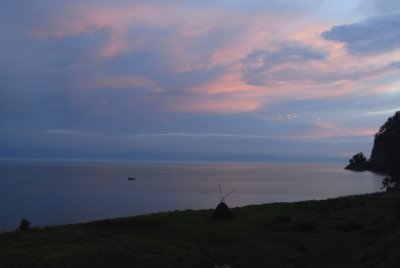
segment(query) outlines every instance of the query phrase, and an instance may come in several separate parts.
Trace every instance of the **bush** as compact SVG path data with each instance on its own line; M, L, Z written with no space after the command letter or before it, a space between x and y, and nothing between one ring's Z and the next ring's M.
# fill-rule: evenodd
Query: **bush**
M24 218L24 219L21 220L18 229L22 231L26 231L31 229L31 222L28 220Z
M367 160L363 153L361 152L360 152L356 154L352 157L353 158L349 160L350 164L364 164L368 161Z
M391 176L385 177L382 182L382 185L381 189L388 190L392 190L398 188L399 188L399 183L400 179L399 176L395 176L393 175Z

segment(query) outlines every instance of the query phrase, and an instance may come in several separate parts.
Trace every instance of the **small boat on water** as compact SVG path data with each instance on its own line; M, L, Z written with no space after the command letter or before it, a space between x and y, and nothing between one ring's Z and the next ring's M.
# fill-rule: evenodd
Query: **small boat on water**
M133 181L137 179L133 177L129 177L130 178L126 178L128 179L126 180Z

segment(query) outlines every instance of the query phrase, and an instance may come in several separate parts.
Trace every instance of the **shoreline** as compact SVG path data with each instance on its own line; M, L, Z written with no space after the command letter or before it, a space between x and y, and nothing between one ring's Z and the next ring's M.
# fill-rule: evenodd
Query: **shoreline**
M311 164L236 164L164 164L132 165L128 163L104 165L100 164L77 164L53 165L40 163L38 167L29 165L2 167L3 175L0 187L8 190L2 198L2 215L8 215L1 222L0 230L11 231L16 228L22 218L27 218L33 225L42 226L58 224L75 223L94 220L177 210L214 208L219 200L218 183L226 191L238 189L227 201L229 206L236 207L252 204L260 204L278 202L288 202L321 199L380 191L382 177L368 172L356 173L345 171L340 164L332 163L315 165ZM127 177L135 177L136 181L128 181Z
M229 267L263 267L267 264L272 267L302 266L313 267L377 267L400 261L400 227L398 223L400 219L398 206L400 195L395 191L390 191L321 200L253 205L231 209L235 219L227 221L212 220L213 209L176 211L88 222L77 224L55 226L37 230L21 231L0 234L0 259L4 267L54 266L85 267L96 265L100 267L113 267L117 264L122 267L134 265L141 267L214 267L218 265L229 265Z
M97 222L118 220L127 219L131 219L137 217L144 217L158 215L166 214L179 213L190 211L198 212L214 210L217 205L217 201L215 207L194 209L190 208L182 209L173 209L162 211L158 211L140 214L123 216L114 217L106 218L108 217L91 220L75 222L60 224L38 225L32 225L32 230L41 230L51 228L63 227L67 226L76 225L88 224ZM226 202L230 209L236 210L237 209L244 209L248 207L263 206L273 205L278 204L292 204L304 202L316 202L325 201L344 198L348 198L369 195L384 193L383 189L382 191L371 192L367 193L354 194L342 196L324 198L320 199L308 199L293 201L276 201L264 203L258 203L248 204L241 206L230 207L228 202ZM3 234L12 233L19 230L17 224L14 229L10 230L0 230L0 235Z

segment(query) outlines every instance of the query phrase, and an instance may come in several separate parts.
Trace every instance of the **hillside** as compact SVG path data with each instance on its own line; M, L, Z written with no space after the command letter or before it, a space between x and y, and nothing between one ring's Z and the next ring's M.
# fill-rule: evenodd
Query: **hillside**
M400 216L398 206L400 198L396 191L318 201L259 205L233 209L234 219L230 221L212 221L212 210L161 213L152 215L46 228L41 230L19 231L0 235L0 267L336 267L399 267L400 259Z

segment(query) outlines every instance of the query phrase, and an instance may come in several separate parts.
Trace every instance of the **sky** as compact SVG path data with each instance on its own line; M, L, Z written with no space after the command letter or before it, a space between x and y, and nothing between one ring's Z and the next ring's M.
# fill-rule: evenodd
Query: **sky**
M390 115L400 108L400 1L392 0L201 0L152 0L84 0L76 1L54 0L1 0L0 6L0 158L179 160L198 161L345 161L360 150L369 155L372 148L374 134Z

